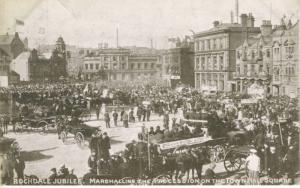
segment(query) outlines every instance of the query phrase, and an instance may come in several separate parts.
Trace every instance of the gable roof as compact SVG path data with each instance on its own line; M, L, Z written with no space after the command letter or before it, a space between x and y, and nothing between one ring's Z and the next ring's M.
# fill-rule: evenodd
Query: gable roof
M11 44L11 43L13 40L15 36L14 35L10 35L6 34L4 35L0 35L0 45L7 45Z

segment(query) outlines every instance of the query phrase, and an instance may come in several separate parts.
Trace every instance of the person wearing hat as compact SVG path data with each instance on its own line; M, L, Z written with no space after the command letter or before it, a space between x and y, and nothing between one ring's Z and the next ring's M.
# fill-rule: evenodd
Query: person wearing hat
M279 169L280 168L280 164L279 166L281 160L280 159L279 153L277 151L275 146L271 146L270 149L270 151L268 157L268 175L272 178L277 178Z
M18 155L16 155L16 158L14 162L15 171L17 175L17 178L22 178L20 179L24 178L24 174L25 164L24 160Z
M50 171L51 173L49 177L50 183L53 183L58 176L56 168L52 168Z
M118 113L114 110L112 113L114 124L115 127L117 127Z
M248 170L248 183L251 185L258 185L259 183L260 164L260 159L257 155L257 150L255 149L250 149L250 154L246 159L246 167Z
M206 169L205 173L205 177L206 181L203 182L206 182L202 184L204 185L213 185L215 184L214 180L216 179L216 175L214 171L214 170L216 166L216 164L215 163L211 163L209 167L209 168Z
M97 162L96 153L94 152L92 152L90 157L88 159L88 166L93 169L95 170L96 173L97 166Z

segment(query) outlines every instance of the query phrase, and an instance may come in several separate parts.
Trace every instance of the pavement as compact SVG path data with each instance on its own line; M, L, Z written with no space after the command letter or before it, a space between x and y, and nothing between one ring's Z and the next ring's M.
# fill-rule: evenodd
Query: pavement
M78 177L82 177L88 170L88 166L87 161L90 154L90 151L88 147L88 142L84 148L79 148L72 138L68 139L67 143L64 144L55 133L41 134L37 132L31 132L17 133L9 132L6 136L16 139L22 149L22 155L24 158L26 167L25 170L25 175L35 175L41 178L45 178L49 177L50 169L54 167L58 168L63 164L69 169L73 168L75 173ZM157 115L152 115L149 122L141 122L129 123L129 128L122 127L122 122L119 122L119 127L114 127L111 121L111 128L106 128L103 119L97 120L95 116L93 116L91 121L85 122L90 126L100 126L103 131L108 133L108 135L111 139L111 148L110 153L112 154L123 150L126 144L131 142L133 140L137 140L137 136L143 126L148 127L153 126L162 125L162 117L158 117ZM227 182L216 182L220 185L227 184L238 184L237 181L232 180L246 179L244 171L234 174L228 174L225 169L222 162L216 164L215 173L227 180ZM300 177L298 177L295 182L300 185ZM204 165L203 172L208 168L208 165ZM172 114L169 119L175 116Z

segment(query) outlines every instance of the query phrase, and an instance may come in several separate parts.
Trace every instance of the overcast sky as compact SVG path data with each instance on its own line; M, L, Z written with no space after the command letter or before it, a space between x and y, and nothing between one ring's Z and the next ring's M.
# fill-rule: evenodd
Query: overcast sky
M119 44L122 46L134 45L139 46L150 46L150 39L153 39L154 46L158 48L163 48L167 47L167 38L177 36L181 37L192 34L190 30L197 32L211 28L213 20L218 20L224 22L230 22L230 11L235 11L235 0L0 0L0 32L5 34L8 30L12 34L15 30L13 24L17 18L26 22L24 27L17 27L16 29L29 38L30 46L34 47L40 43L54 43L58 36L62 36L67 43L87 47L97 47L97 43L106 42L111 46L116 46L116 28L119 27ZM271 18L273 24L277 24L284 13L289 17L295 15L292 19L295 20L299 10L300 0L239 0L239 14L252 12L256 20L255 25L259 26L262 20Z

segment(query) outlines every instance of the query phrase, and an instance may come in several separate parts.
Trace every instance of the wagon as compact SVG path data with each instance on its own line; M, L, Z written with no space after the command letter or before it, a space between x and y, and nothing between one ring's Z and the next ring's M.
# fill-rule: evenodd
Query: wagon
M46 134L51 128L55 128L56 124L56 118L55 116L45 117L37 117L35 116L31 118L27 117L22 118L20 122L16 122L16 126L15 129L16 133L18 133L26 131L37 131L42 134Z
M224 166L227 172L232 173L236 172L240 170L244 164L245 157L246 159L250 153L250 149L254 148L252 147L254 146L245 145L243 146L233 146L229 148L228 149L225 156L224 162ZM246 171L247 173L247 168Z
M61 131L60 133L60 137L64 144L67 144L67 140L72 137L77 144L81 148L85 146L85 142L90 140L91 136L98 131L98 127L92 127L84 123L82 120L78 119L73 120L69 121L67 121L67 124L63 126Z

